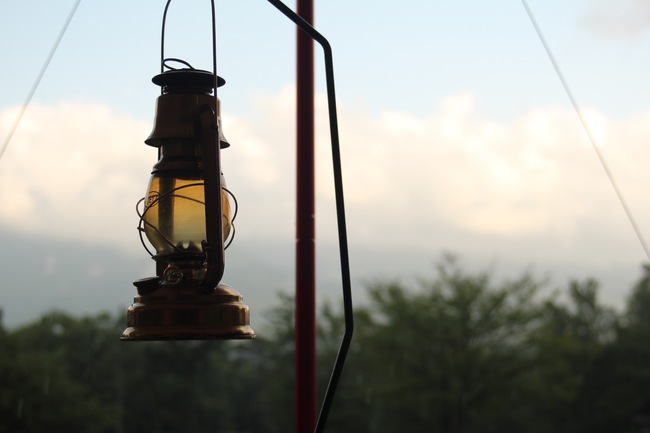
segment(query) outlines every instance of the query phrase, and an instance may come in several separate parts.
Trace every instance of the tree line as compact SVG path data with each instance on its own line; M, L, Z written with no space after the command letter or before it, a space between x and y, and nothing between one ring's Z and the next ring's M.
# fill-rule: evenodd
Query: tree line
M438 263L436 276L413 285L395 281L368 284L369 302L355 309L355 335L326 430L332 432L419 432L472 433L505 432L642 432L650 429L650 267L644 266L642 276L632 288L625 309L621 313L599 302L597 280L571 281L557 293L569 295L563 300L541 294L544 283L525 273L510 281L494 282L489 272L468 272L451 258ZM123 315L104 313L82 318L55 311L15 330L0 328L0 432L130 432L169 433L181 432L264 433L293 432L294 390L293 301L289 295L279 295L277 305L268 312L266 328L255 341L119 342L124 323ZM320 309L318 325L319 395L324 391L342 332L342 312L328 303Z

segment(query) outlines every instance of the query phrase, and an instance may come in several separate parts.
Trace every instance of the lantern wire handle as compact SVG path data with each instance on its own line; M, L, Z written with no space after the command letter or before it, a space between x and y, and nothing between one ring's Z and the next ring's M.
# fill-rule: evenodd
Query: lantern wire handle
M217 112L218 102L217 91L218 85L216 35L216 14L215 1L211 0L212 44L213 94L213 107L206 106L196 115L196 120L201 132L199 139L203 152L204 174L204 184L206 241L202 243L207 265L205 276L201 284L206 290L212 290L220 281L224 271L224 248L223 229L221 219L222 210L220 148L221 147L218 127ZM163 14L161 38L161 75L166 65L165 54L165 35L167 15L171 0L167 0ZM191 67L187 62L179 61ZM165 90L161 87L161 93Z
M335 94L333 62L331 46L325 37L318 32L308 23L279 0L267 0L278 10L291 20L314 40L320 44L324 51L328 108L334 177L340 258L345 325L342 339L323 401L315 430L316 433L322 433L329 414L351 341L354 327L351 288L351 284L344 203L342 175Z

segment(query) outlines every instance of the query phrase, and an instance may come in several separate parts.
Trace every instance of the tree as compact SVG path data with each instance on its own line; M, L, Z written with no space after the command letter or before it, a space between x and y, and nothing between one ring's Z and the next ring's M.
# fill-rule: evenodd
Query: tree
M560 303L553 299L546 300L542 308L542 315L538 328L531 334L531 344L537 351L535 367L529 378L531 402L539 420L536 431L553 431L560 432L583 431L584 425L578 419L581 408L580 397L584 391L586 377L606 345L614 339L618 317L613 309L602 306L598 300L598 283L592 279L582 281L570 280L568 289L569 303Z
M97 388L93 390L87 384L93 381L91 370L92 363L80 364L78 360L98 348L83 338L93 332L63 313L50 313L36 323L5 335L1 338L0 359L0 431L15 432L68 431L112 432L115 421L115 405L107 404L106 395L97 391L107 384L98 376L94 382ZM91 328L94 328L94 321L90 321ZM99 317L98 322L107 318Z
M583 431L600 432L616 431L621 432L648 431L648 423L638 426L638 420L648 416L648 406L650 402L650 320L650 266L644 264L642 276L633 288L627 304L626 311L622 321L611 328L614 335L603 348L587 371L584 385L578 400L578 414L577 419Z
M650 266L632 291L626 317L620 321L615 311L600 304L596 280L569 281L567 302L539 298L541 282L525 273L512 280L495 283L489 272L467 272L451 257L438 263L435 276L410 285L397 281L378 282L369 286L370 301L355 310L355 333L327 429L341 433L394 431L403 432L481 433L515 431L522 433L555 432L631 432L650 408ZM291 296L280 295L278 303L269 311L267 325L253 342L153 342L123 343L119 341L123 321L108 314L77 318L56 311L12 332L0 328L0 432L70 431L171 433L177 431L243 433L291 431L294 417L294 303ZM343 332L343 311L326 302L320 309L318 324L318 395L322 397Z
M364 389L364 413L369 414L365 431L388 431L413 432L430 431L453 432L473 431L478 432L497 431L506 425L515 426L519 420L512 416L512 404L516 405L520 379L530 364L532 352L525 347L530 330L540 316L534 299L539 285L528 274L494 287L487 272L468 274L461 271L455 260L447 259L438 265L436 278L432 281L423 281L416 290L408 290L400 283L377 283L370 288L371 304L362 310L365 317L372 318L368 324L373 330L356 337L359 347L354 353L363 359L354 361L355 365L363 364L363 371L347 373L357 376L355 383Z

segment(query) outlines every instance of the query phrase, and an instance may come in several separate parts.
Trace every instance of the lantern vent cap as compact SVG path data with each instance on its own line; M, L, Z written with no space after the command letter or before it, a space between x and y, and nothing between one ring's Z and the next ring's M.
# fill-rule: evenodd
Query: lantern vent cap
M199 91L205 93L210 94L214 88L214 73L203 70L183 68L184 69L177 69L169 70L157 75L152 78L153 83L162 87L164 93L190 90ZM220 87L225 84L225 80L218 76L217 79L217 86Z

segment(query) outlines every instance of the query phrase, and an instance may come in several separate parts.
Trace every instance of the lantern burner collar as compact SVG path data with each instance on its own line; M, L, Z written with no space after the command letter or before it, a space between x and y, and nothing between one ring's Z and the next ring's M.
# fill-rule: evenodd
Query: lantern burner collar
M214 74L208 71L195 69L175 69L166 71L153 77L151 82L163 88L163 93L167 93L182 90L193 89L210 94L214 88ZM220 87L225 84L225 80L221 77L217 77L217 86Z

